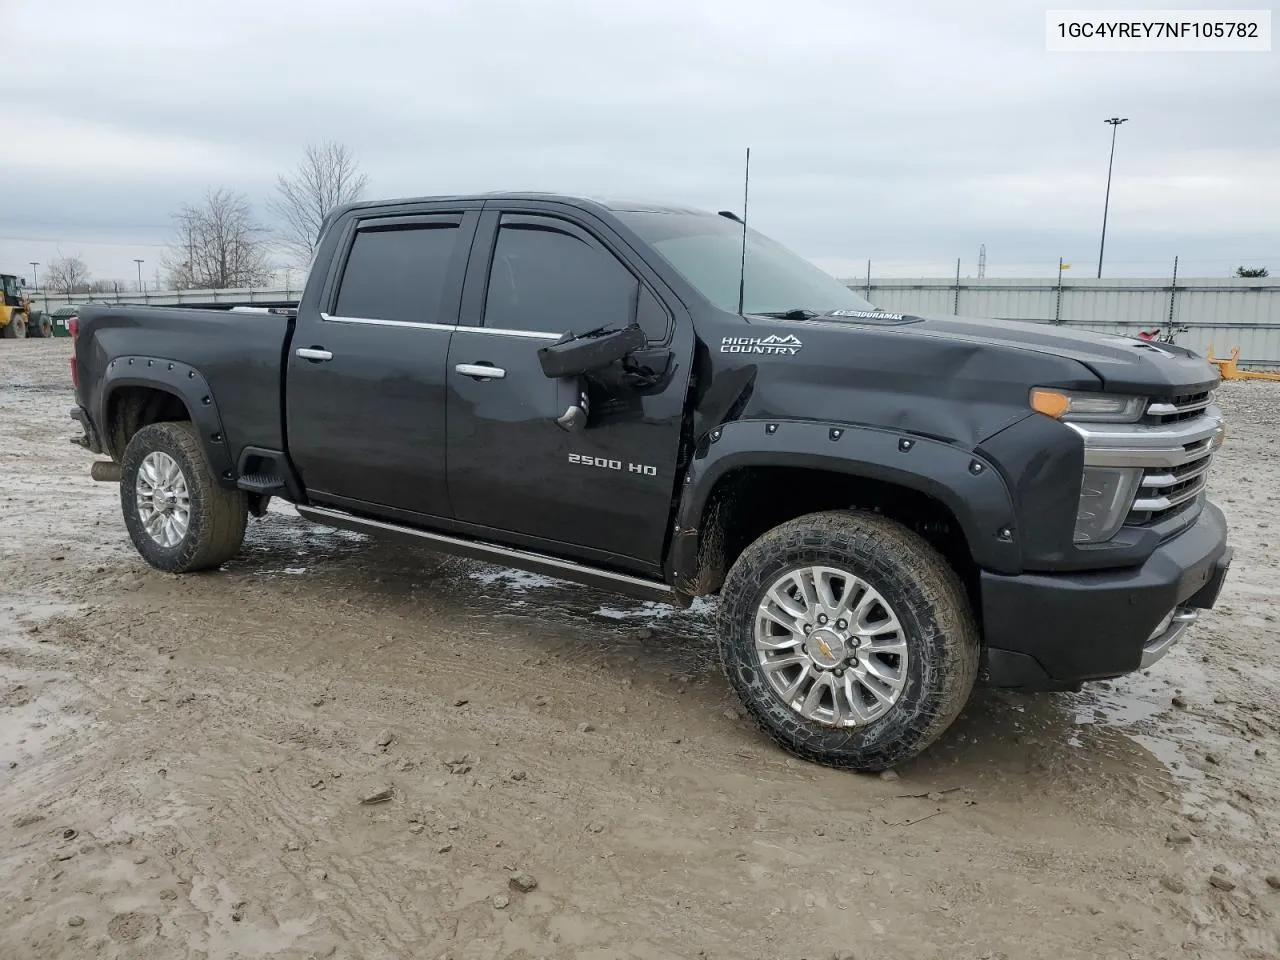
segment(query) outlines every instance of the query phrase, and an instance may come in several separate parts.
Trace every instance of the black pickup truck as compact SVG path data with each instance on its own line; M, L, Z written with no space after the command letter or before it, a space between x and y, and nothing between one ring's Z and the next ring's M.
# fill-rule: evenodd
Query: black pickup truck
M496 194L346 205L328 217L301 302L280 314L129 306L91 306L81 313L73 364L84 444L113 458L95 474L120 481L124 520L135 547L153 567L176 574L219 566L239 550L248 518L280 496L313 522L372 533L678 605L717 594L718 643L727 678L759 724L785 748L814 761L874 772L917 754L940 735L962 709L976 680L1027 690L1059 690L1141 669L1160 658L1219 593L1231 557L1223 513L1205 498L1206 475L1223 434L1213 366L1180 347L1038 324L889 314L729 214L538 194Z

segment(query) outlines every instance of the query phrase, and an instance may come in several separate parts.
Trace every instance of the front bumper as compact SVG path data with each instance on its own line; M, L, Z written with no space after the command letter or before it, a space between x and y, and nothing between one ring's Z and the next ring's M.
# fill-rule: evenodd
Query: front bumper
M1206 502L1195 524L1157 549L1141 567L1086 573L1004 575L981 573L981 598L984 626L984 677L990 685L1035 690L1076 688L1082 681L1112 678L1144 668L1165 655L1194 619L1194 612L1214 606L1231 561L1225 518L1219 508Z

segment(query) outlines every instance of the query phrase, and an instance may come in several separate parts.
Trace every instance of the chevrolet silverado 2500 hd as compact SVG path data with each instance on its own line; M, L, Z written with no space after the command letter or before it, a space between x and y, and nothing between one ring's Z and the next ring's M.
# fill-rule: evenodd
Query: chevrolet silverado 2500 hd
M1206 477L1223 434L1213 367L1181 347L1030 323L889 314L728 214L537 194L491 195L350 204L328 217L301 302L284 314L94 305L81 313L73 363L83 443L115 460L125 524L138 552L156 569L178 573L217 567L239 550L248 518L280 496L305 518L680 605L716 594L718 643L727 678L759 724L784 747L819 763L878 771L915 755L947 729L976 681L1030 690L1067 689L1140 669L1160 658L1219 593L1231 556L1222 512L1205 498Z

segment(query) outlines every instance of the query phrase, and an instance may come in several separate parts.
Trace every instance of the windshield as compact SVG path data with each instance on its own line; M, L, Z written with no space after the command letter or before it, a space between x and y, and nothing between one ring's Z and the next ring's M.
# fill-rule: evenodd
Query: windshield
M742 224L722 216L699 213L637 212L621 212L617 215L645 240L712 304L725 311L738 313L742 247ZM875 310L871 304L813 264L756 231L747 230L743 312L750 314L780 313L800 309L823 313L841 309L864 311Z
M5 276L0 279L0 286L2 286L4 294L9 297L17 297L19 290L16 277L12 276Z

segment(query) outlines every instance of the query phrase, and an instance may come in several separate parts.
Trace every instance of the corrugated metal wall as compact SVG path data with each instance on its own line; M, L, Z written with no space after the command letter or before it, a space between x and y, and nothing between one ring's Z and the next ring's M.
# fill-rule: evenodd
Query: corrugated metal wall
M865 281L845 280L850 287L884 310L905 313L929 313L1066 323L1074 327L1135 336L1140 329L1169 328L1171 311L1173 327L1187 326L1187 332L1179 334L1176 342L1204 354L1212 343L1215 356L1228 356L1232 347L1240 346L1240 366L1259 368L1280 368L1280 278L1257 279L1191 279L1172 282L1137 279L1068 280L1018 279L949 280L945 279L872 279L869 290Z
M1141 279L1063 279L1061 286L1053 279L935 279L872 279L869 288L865 281L843 281L884 310L907 313L929 313L1066 323L1074 327L1135 336L1140 329L1168 328L1172 304L1173 326L1189 328L1176 341L1204 355L1211 343L1216 356L1227 357L1233 347L1240 346L1240 366L1280 370L1280 278L1259 279L1181 279L1176 282ZM222 301L265 302L297 299L298 290L204 290L139 294L65 296L34 294L37 305L51 310L66 302L107 301L143 302L154 304L206 303Z

